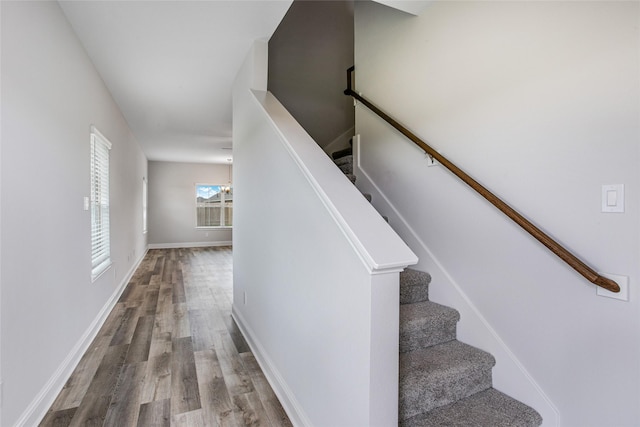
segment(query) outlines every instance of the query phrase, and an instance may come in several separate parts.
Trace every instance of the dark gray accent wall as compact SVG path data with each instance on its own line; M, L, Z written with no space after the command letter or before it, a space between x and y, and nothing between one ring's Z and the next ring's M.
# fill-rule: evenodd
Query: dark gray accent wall
M308 1L298 0L293 2L288 12L269 41L268 88L290 112L320 146L324 147L353 127L355 120L352 100L343 94L346 84L346 70L354 63L354 30L353 1Z

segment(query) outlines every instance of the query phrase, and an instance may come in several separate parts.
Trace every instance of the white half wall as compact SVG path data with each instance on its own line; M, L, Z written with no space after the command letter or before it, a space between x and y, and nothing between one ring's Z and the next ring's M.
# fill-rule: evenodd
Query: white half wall
M362 107L356 108L356 133L360 134L360 167L387 199L374 197L373 202L421 258L418 267L435 275L430 288L431 299L460 309L459 339L493 352L499 358L493 374L496 388L518 395L520 389L509 372L514 361L520 365L518 377L530 375L532 386L541 388L516 397L534 404L542 393L550 400L550 409L533 404L545 416L545 425L584 426L635 426L640 424L640 300L637 295L640 278L640 78L639 2L434 2L416 18L370 2L356 2L356 90L393 116L599 271L628 276L631 288L628 302L596 296L597 289L440 166L428 167L424 153ZM601 185L625 184L626 212L621 214L601 214ZM361 172L357 182L361 185L367 181Z
M1 331L2 417L0 424L7 426L36 425L62 387L133 270L146 251L147 242L142 230L142 181L147 172L147 162L120 111L69 25L56 2L4 2L0 3L1 12L2 156L1 162L2 272ZM83 209L83 199L90 194L90 127L94 124L113 144L111 152L111 253L113 264L96 282L91 282L90 212Z
M149 166L148 200L149 206L149 246L153 248L211 246L230 245L232 241L232 231L231 227L211 228L196 228L196 217L195 184L208 184L229 185L232 172L231 165L221 164L187 163L150 161Z
M250 91L254 70L266 70L264 59L260 52L265 43L256 43L236 81L234 92L234 205L235 213L234 248L234 292L233 315L295 426L382 426L397 425L398 399L398 332L399 303L398 272L418 260L415 256L328 157L272 95L263 91Z

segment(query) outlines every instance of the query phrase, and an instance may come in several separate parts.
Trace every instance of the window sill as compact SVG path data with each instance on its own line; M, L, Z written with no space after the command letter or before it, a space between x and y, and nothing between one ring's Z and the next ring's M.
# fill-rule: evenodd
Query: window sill
M110 269L113 264L110 260L109 262L104 265L98 272L94 274L92 273L91 281L93 283L103 276Z

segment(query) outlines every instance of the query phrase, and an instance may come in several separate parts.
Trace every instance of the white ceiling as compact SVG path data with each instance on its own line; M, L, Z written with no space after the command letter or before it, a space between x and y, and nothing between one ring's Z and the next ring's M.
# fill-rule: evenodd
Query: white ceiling
M227 163L232 156L231 146L232 116L231 90L233 81L254 40L270 38L290 5L292 0L232 1L207 0L203 1L118 1L60 1L61 7L120 108L149 160L209 163Z

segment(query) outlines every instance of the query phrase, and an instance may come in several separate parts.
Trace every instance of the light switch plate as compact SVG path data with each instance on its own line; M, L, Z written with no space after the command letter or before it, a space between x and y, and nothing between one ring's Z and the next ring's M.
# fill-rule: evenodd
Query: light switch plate
M624 212L624 184L615 184L613 185L602 185L602 212L609 213L620 213Z
M629 280L628 276L617 275L608 273L598 272L601 276L613 280L618 284L620 288L620 292L616 293L610 291L598 286L596 287L597 291L597 295L600 296L616 299L625 301L629 301Z

